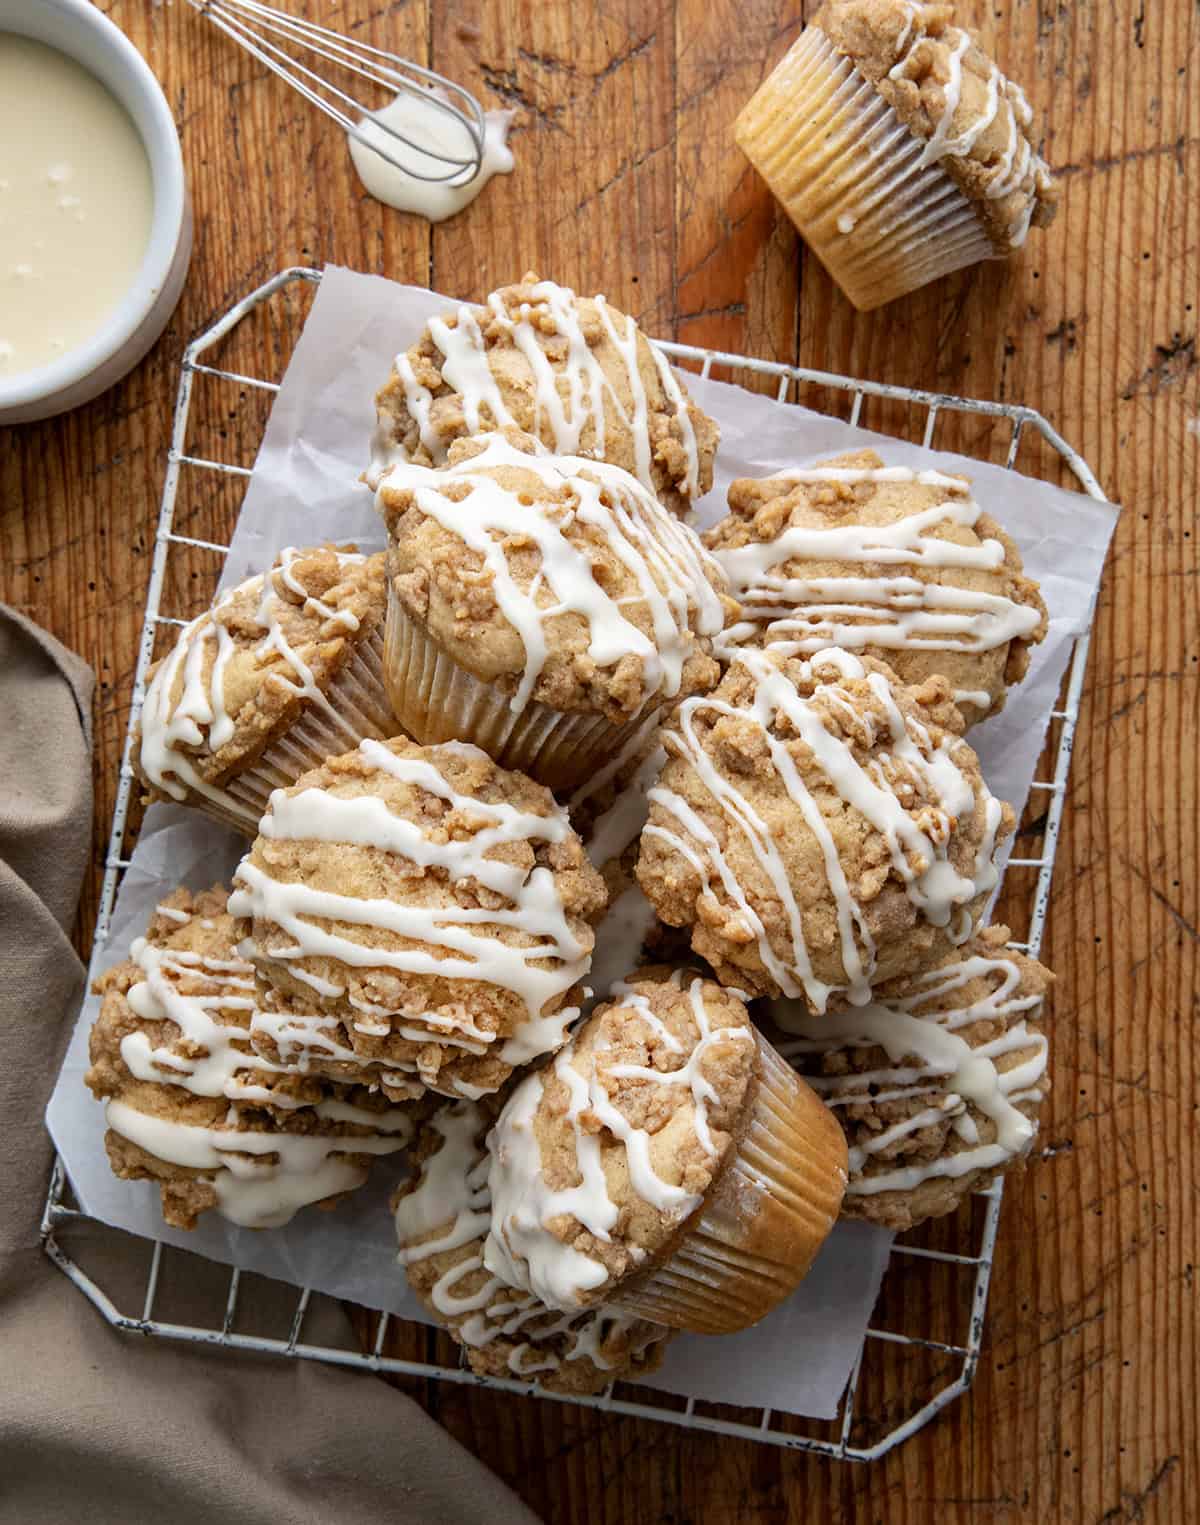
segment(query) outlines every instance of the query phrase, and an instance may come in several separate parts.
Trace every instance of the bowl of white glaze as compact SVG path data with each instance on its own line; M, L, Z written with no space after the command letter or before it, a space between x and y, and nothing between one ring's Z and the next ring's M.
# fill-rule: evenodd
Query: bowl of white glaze
M77 63L122 107L144 149L150 172L151 200L144 252L110 302L106 300L90 331L44 362L25 368L0 367L0 426L46 418L89 401L123 377L147 352L163 330L178 301L191 256L192 218L179 140L171 110L154 75L130 40L88 0L0 0L0 43L9 34L49 48ZM88 228L70 230L77 241L82 283L87 283Z

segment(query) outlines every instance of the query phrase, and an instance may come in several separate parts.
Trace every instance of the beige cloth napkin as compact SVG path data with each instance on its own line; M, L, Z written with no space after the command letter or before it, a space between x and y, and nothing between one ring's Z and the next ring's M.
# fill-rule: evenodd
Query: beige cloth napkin
M484 1522L488 1525L530 1525L536 1518L491 1474L406 1398L375 1378L309 1363L213 1352L118 1334L44 1256L38 1228L53 1153L41 1118L76 1014L85 976L68 938L91 841L90 669L51 637L0 605L0 1101L5 1155L0 1163L0 1520L28 1525L59 1525L72 1521L191 1525L217 1520L262 1525L364 1525L368 1522ZM144 1286L146 1246L133 1238L104 1264L107 1289L129 1276ZM72 1230L71 1251L94 1261L101 1241L84 1226ZM345 1329L327 1325L305 1329L306 1338L345 1344ZM342 1320L335 1306L322 1299L324 1320Z

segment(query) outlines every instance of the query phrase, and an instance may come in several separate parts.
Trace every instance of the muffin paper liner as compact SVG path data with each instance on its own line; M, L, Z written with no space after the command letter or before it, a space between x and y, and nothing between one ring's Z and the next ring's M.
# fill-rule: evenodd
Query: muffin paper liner
M873 309L944 275L997 255L972 202L940 165L920 163L926 144L905 125L877 90L816 26L809 26L744 109L735 124L735 138L837 284L860 311Z
M316 705L308 702L293 723L261 754L254 764L224 786L234 801L254 813L256 823L248 829L256 835L257 821L265 811L272 789L293 785L303 773L353 749L358 740L369 737L386 741L402 731L389 705L383 679L384 636L378 623L368 637L356 645L355 651L324 690L326 700L342 724ZM245 833L248 825L241 819L229 822Z
M408 613L389 586L384 657L384 675L389 697L401 725L422 746L453 740L476 744L503 767L517 770L556 790L571 789L600 768L646 719L645 709L624 725L615 726L603 715L561 712L531 699L520 712L512 710L510 696L489 682L477 678L444 652Z
M742 1134L700 1207L659 1265L615 1290L613 1305L670 1327L708 1334L730 1333L755 1324L799 1285L837 1218L847 1178L846 1147L840 1127L827 1108L762 1037L757 1036L758 1058Z

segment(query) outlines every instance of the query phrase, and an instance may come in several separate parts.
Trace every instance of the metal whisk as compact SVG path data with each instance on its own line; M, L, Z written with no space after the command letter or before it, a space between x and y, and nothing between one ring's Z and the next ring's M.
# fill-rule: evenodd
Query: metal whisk
M441 74L255 0L188 0L192 6L359 141L408 176L431 183L470 180L479 172L483 158L485 122L481 105L471 93ZM294 56L298 48L390 92L415 95L452 118L464 134L462 154L445 152L415 141L375 116L373 111ZM445 172L431 173L416 167L406 150L420 160L435 160L446 166ZM370 138L361 131L363 116L372 118L373 132Z

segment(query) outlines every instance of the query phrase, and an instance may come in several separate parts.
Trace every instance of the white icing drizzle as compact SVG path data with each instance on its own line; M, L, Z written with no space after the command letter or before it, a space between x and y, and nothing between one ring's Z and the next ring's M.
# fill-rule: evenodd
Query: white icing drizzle
M122 1060L135 1079L152 1082L169 1082L199 1096L231 1096L230 1087L239 1071L254 1070L276 1074L282 1070L249 1050L248 1027L256 1006L253 966L239 959L222 960L152 944L142 937L133 942L129 957L141 968L144 978L129 989L125 999L136 1016L147 1022L171 1022L178 1030L178 1037L156 1046L145 1031L138 1029L126 1034L119 1043ZM179 986L182 979L204 980L205 993L184 993ZM247 1013L244 1026L225 1013ZM178 912L185 923L191 918L184 912Z
M997 162L978 161L986 177L982 192L991 201L1028 189L1006 232L1010 243L1017 248L1025 241L1036 205L1035 193L1044 194L1051 184L1050 168L1033 148L1026 134L1032 122L1032 112L1021 88L1007 79L989 58L982 111L957 136L952 133L954 119L962 98L963 60L973 41L967 31L948 25L939 40L946 48L947 78L942 85L942 107L917 162L922 167L950 158L968 158L978 141L1002 112L1008 125L1007 147ZM907 27L896 45L902 54L887 76L894 81L920 78L925 68L921 45L930 39L920 25L920 6L909 3Z
M222 958L154 944L138 937L129 954L145 975L124 996L133 1013L147 1023L171 1022L178 1036L158 1046L139 1028L121 1038L120 1057L135 1080L180 1088L196 1095L293 1112L310 1111L329 1123L349 1123L372 1130L362 1135L299 1134L247 1126L236 1105L231 1105L223 1125L214 1129L150 1114L117 1097L106 1103L107 1126L162 1161L216 1173L212 1182L222 1214L239 1225L264 1229L287 1223L298 1208L351 1189L366 1180L366 1167L346 1155L390 1154L409 1142L412 1119L400 1108L374 1111L329 1096L312 1107L252 1078L287 1074L286 1067L270 1062L249 1049L250 1026L258 1015L252 966L240 958ZM185 926L192 918L188 912L160 905L156 911ZM204 990L184 993L179 981L203 982Z
M566 1117L572 1132L577 1185L553 1189L547 1183L534 1122L544 1093L546 1070L531 1075L512 1093L487 1141L490 1154L491 1227L483 1252L485 1266L503 1281L562 1311L577 1311L587 1295L610 1280L604 1263L562 1242L549 1226L560 1217L573 1218L596 1239L608 1243L621 1211L609 1195L597 1122L624 1146L631 1190L671 1221L681 1223L699 1207L702 1197L660 1177L653 1165L650 1133L632 1124L611 1099L594 1062L586 1075L575 1066L576 1043L573 1039L555 1058L553 1072L568 1090ZM717 1093L702 1071L705 1057L716 1043L756 1042L750 1027L713 1028L708 1017L702 979L695 976L687 989L697 1037L685 1060L673 1071L630 1064L612 1064L610 1076L690 1091L690 1112L696 1137L706 1154L716 1155L706 1114ZM620 982L613 989L628 1022L641 1022L664 1047L681 1056L684 1050L652 1012L646 997ZM676 971L675 984L682 989L683 971ZM605 1050L597 1045L593 1055L597 1061Z
M214 1174L211 1182L221 1214L239 1226L259 1229L282 1227L302 1207L356 1188L366 1180L367 1168L346 1156L390 1154L403 1146L399 1134L351 1136L319 1135L242 1129L236 1126L209 1128L152 1116L114 1098L105 1105L107 1126L161 1161Z
M456 1103L439 1109L428 1125L443 1139L440 1148L424 1162L417 1187L397 1201L394 1218L400 1247L399 1263L406 1266L442 1252L459 1248L486 1233L490 1220L490 1199L487 1183L488 1156L479 1139L484 1129L484 1114L472 1103ZM425 1237L448 1224L446 1231L433 1238Z
M786 573L789 562L841 562L930 569L935 578L942 572L1000 572L1005 565L1005 547L991 536L970 546L931 533L946 524L974 529L983 511L959 479L937 472L895 467L868 469L826 467L777 474L793 483L910 483L943 491L946 497L930 507L886 525L851 523L829 528L787 527L774 540L715 551L742 609L742 619L721 636L720 654L731 658L745 644L761 640L790 654L811 654L833 643L846 649L988 651L1033 634L1043 618L1039 610L1004 595L906 575L807 578ZM989 709L990 694L971 699Z
M662 783L650 791L649 801L675 820L678 830L651 821L643 835L662 840L696 869L706 893L723 892L753 936L766 971L786 996L803 996L821 1013L833 991L842 989L855 1006L868 1002L876 952L860 903L849 885L832 833L789 750L794 735L808 745L812 760L835 790L884 839L892 871L923 918L959 942L971 934L973 919L966 908L999 880L992 858L1003 807L985 792L986 830L970 878L950 862L949 850L958 821L971 819L977 803L973 788L951 754L963 743L947 732L935 747L924 725L904 718L882 673L869 673L852 654L833 648L816 653L804 667L816 688L806 699L768 654L748 649L738 658L755 679L752 703L740 709L712 695L685 700L669 733L673 750L689 763L731 827L747 843L784 912L788 929L786 950L780 954L729 864L716 835L684 799ZM821 849L828 887L836 905L845 986L832 986L815 975L805 935L799 903L772 833L739 786L716 767L696 735L696 719L701 713L753 720L760 727L776 772ZM877 753L864 767L858 763L849 744L827 727L822 704L844 714ZM855 709L838 686L844 677L865 677L883 712L881 734L876 719ZM910 813L896 793L898 786L917 797ZM778 717L786 720L786 740L771 734Z
M517 994L528 1016L500 1051L509 1062L520 1063L558 1046L577 1009L547 1011L587 970L591 948L573 932L550 868L526 869L491 856L495 849L514 842L562 842L571 831L564 812L536 815L503 802L489 803L458 791L436 764L441 757L484 755L458 742L428 749L426 758L399 757L384 744L367 739L358 748L363 764L435 796L478 827L470 836L450 838L393 813L379 796L343 797L324 789L308 788L292 795L277 790L259 828L264 838L276 841L346 843L385 851L423 870L442 869L450 886L468 880L504 899L501 906L418 905L385 898L368 899L274 879L247 856L239 866L229 904L232 914L272 923L279 931L249 948L255 960L282 963L295 973L305 957L331 958L353 968L377 968L494 985ZM482 1053L496 1035L474 1024L465 1010L396 1011L380 1006L367 1009L364 1030ZM318 926L314 918L388 932L393 940L389 946L372 946L336 929ZM527 947L509 945L494 934L502 926L521 931L533 939Z
M160 903L155 908L155 915L162 916L179 924L187 924L192 919L189 913Z
M480 1350L500 1338L520 1337L506 1358L509 1370L520 1377L555 1371L571 1361L587 1359L600 1370L614 1369L604 1349L605 1342L625 1335L642 1320L602 1309L563 1316L528 1293L517 1291L486 1270L482 1251L492 1215L488 1176L490 1160L482 1139L486 1124L480 1109L466 1102L441 1109L428 1124L443 1140L438 1150L424 1161L416 1188L396 1201L395 1216L400 1265L409 1267L439 1254L477 1244L477 1250L450 1267L436 1280L429 1295L435 1311L448 1321L460 1320L453 1332L467 1346ZM461 1295L455 1289L472 1274L486 1272L475 1292ZM569 1334L570 1343L561 1357L550 1343ZM637 1354L653 1341L649 1337L630 1351Z
M279 682L320 710L352 747L359 737L325 697L308 666L287 640L278 615L284 603L275 585L276 576L303 604L304 611L354 632L360 623L351 610L335 611L307 592L291 567L305 552L289 547L282 551L277 566L222 594L210 609L182 629L173 650L159 665L147 689L140 716L140 767L158 791L183 802L191 791L214 803L225 813L254 827L257 814L227 791L205 780L190 749L200 749L211 757L232 739L236 724L226 709L224 674L236 645L219 614L236 596L257 595L256 622L265 633L254 654L264 662L277 653L293 676L289 679L277 663L269 668L273 682ZM365 561L358 553L335 552L340 567ZM177 702L171 699L178 679L183 685ZM212 641L216 650L210 665L207 654Z
M813 1018L799 1003L779 1001L768 1005L775 1024L799 1038L778 1045L781 1053L796 1063L808 1082L834 1110L899 1100L920 1103L909 1116L850 1146L849 1195L912 1190L931 1177L959 1178L973 1171L998 1168L1028 1148L1037 1124L1018 1109L1021 1102L1040 1102L1048 1054L1047 1038L1026 1025L1042 1005L1041 996L1021 994L1021 972L1014 959L974 955L917 978L910 995ZM874 1161L910 1133L947 1122L967 1148L941 1154L925 1163L875 1168ZM882 1047L892 1064L871 1070L826 1076L817 1073L812 1058L840 1050L858 1050ZM981 1022L1003 1025L999 1036L973 1043L958 1031ZM956 1001L955 994L974 978L987 981L987 993L969 1002ZM984 1145L969 1107L994 1123L996 1139ZM1026 1055L1021 1062L1001 1071L998 1061L1014 1052ZM941 1008L918 1016L915 1008L931 1003Z
M646 392L639 361L639 337L647 343L663 392L673 409L688 467L677 489L689 499L699 495L699 453L687 398L663 354L626 315L622 332L615 313L601 295L594 298L604 329L623 362L633 410L628 410L583 333L576 293L549 280L531 286L532 302L523 302L513 315L506 309L502 292L493 292L486 298L488 327L506 335L525 360L533 378L534 433L558 455L578 455L589 424L594 434L587 454L601 460L605 453L608 407L632 434L637 479L653 493L655 489ZM453 326L444 319L431 319L427 329L441 355L442 378L459 395L470 435L487 428L522 427L509 409L492 372L477 310L465 305L458 309ZM432 420L433 396L419 383L405 354L394 361L409 415L416 422L423 447L437 466L445 463L448 447ZM383 435L376 435L368 479L373 485L392 464L409 459L404 447ZM543 345L546 334L532 322L535 308L546 308L567 348L565 361L552 363Z
M588 656L603 669L631 656L641 659L644 703L677 694L684 664L696 648L695 637L717 635L725 621L721 600L713 585L724 586L719 568L692 531L669 514L622 468L573 456L552 457L540 445L534 455L515 448L502 434L487 435L486 449L470 459L439 469L403 463L393 466L380 481L380 491L409 489L419 509L483 558L499 610L523 641L527 661L510 705L515 714L525 709L548 656L547 622L568 613L580 616L588 625ZM617 599L599 581L586 536L567 533L576 525L598 533L636 585L637 592ZM526 495L507 488L487 472L505 466L534 474L552 495L566 489L578 500L570 507L547 502L540 511L532 511ZM541 564L530 587L521 586L511 574L508 538L536 545ZM630 604L643 606L653 634L644 633L624 612ZM457 500L445 491L449 484L469 486L470 491Z

